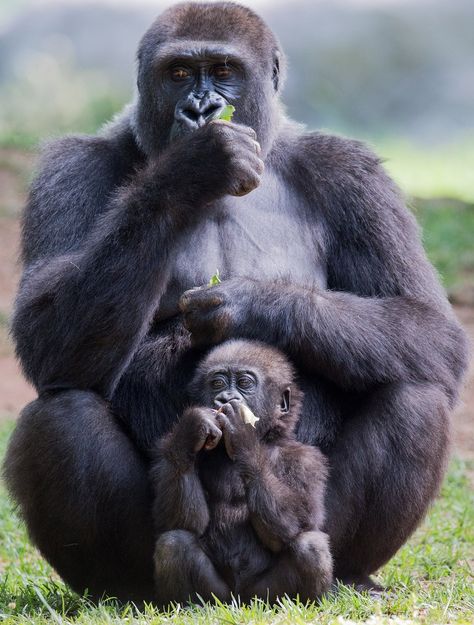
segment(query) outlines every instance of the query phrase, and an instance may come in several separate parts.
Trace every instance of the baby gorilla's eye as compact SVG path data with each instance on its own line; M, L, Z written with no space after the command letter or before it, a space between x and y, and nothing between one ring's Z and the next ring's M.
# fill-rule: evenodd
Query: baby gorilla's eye
M239 387L240 388L244 390L248 390L252 388L255 384L255 381L249 376L243 376L239 378L237 383Z
M219 378L215 378L217 379L212 380L210 385L213 390L219 390L225 387L225 383L223 379Z
M219 80L225 80L229 78L233 75L233 69L226 65L220 65L213 68L213 73L215 77Z

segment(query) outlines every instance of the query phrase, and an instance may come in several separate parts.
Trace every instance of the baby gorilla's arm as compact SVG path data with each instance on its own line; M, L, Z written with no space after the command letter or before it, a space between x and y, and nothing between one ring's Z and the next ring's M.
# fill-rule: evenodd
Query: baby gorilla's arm
M195 468L195 462L198 452L205 447L209 450L219 442L222 433L215 421L215 412L209 409L195 407L186 410L171 432L157 443L151 475L155 491L154 518L156 529L160 532L175 529L186 529L199 536L203 534L209 522L209 512L200 480Z
M239 466L245 486L252 523L261 541L272 551L277 552L287 545L303 531L319 528L323 518L323 496L326 477L326 470L324 458L318 449L301 444L291 439L279 440L277 444L260 441L257 430L243 420L239 409L241 404L237 401L233 400L222 407L217 419L222 429L227 451L229 455Z
M271 602L281 595L299 596L302 601L313 600L329 589L332 579L332 558L330 553L328 536L320 530L324 517L324 490L327 474L325 459L318 449L301 444L291 439L279 440L277 445L258 440L257 431L250 425L244 423L240 414L238 402L231 401L223 407L218 417L228 452L240 467L245 486L252 525L263 544L276 554L274 565L258 578L239 591L241 598L246 601L254 596L265 597Z
M199 537L204 533L209 522L209 510L195 465L196 456L203 448L212 449L220 441L221 431L216 424L214 411L195 407L187 410L170 433L158 442L152 472L152 479L155 491L154 522L159 533L154 556L155 582L155 599L161 607L173 602L186 603L200 599L211 600L213 594L222 600L230 599L230 591L215 569L213 563L201 548Z

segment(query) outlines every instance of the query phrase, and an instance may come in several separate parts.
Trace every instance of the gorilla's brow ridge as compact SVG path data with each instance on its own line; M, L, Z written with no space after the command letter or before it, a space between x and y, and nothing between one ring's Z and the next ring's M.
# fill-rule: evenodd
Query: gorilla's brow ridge
M158 48L154 56L154 66L164 66L181 59L213 59L222 61L226 64L230 63L242 67L244 70L247 65L245 58L244 52L225 44L221 45L214 42L187 42L187 45L179 44L167 44Z

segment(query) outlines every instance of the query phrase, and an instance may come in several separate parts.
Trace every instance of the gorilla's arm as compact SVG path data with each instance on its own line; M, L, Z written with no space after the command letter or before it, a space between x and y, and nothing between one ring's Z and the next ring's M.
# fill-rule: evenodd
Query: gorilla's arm
M39 390L63 388L92 389L108 398L147 330L151 318L166 287L177 241L205 213L199 209L213 199L238 190L240 184L257 184L253 167L257 159L253 131L242 126L210 124L172 144L158 157L145 161L143 156L130 163L130 147L116 145L116 138L73 137L57 142L46 153L40 174L33 186L26 211L23 236L23 258L25 266L13 319L13 334L25 374ZM120 166L122 162L129 163L128 170Z
M271 441L261 439L256 429L245 423L241 416L239 400L231 400L222 406L217 416L217 420L222 430L227 453L236 464L244 483L251 522L263 543L271 550L277 552L296 538L301 532L319 529L323 522L324 490L327 473L325 459L319 449L305 445L283 436Z
M285 446L270 448L264 444L257 444L252 452L239 454L238 461L244 481L252 525L264 544L273 551L280 551L303 532L318 529L322 526L324 505L323 499L326 471L323 458L319 450L296 443L289 443Z
M176 529L188 530L199 536L203 534L209 522L209 510L202 486L196 467L197 455L206 444L211 448L218 444L222 434L215 421L214 412L209 409L195 407L187 409L170 432L156 443L151 475L156 495L154 507L154 520L156 531L161 532Z
M212 336L212 327L217 327L221 335L260 339L282 349L291 356L296 364L309 373L326 376L344 388L361 390L375 384L401 380L428 380L442 385L450 398L454 401L466 362L466 340L463 332L453 316L433 269L424 255L415 221L404 206L394 185L372 154L359 144L334 137L307 135L298 147L302 157L291 176L298 181L302 191L325 221L327 291L281 282L268 283L255 279L234 279L208 290L222 301L213 318L198 314L199 302L208 298L205 291L185 295L182 308L187 315L188 327L194 334Z
M114 187L111 180L101 176L105 161L109 159L108 146L81 139L67 139L52 147L46 155L42 170L32 189L25 216L24 243L26 265L16 303L13 328L18 353L26 374L40 390L60 387L91 388L105 395L109 394L145 330L155 303L166 283L168 260L184 217L169 201L156 199L167 197L166 181L155 164L149 164L126 184Z

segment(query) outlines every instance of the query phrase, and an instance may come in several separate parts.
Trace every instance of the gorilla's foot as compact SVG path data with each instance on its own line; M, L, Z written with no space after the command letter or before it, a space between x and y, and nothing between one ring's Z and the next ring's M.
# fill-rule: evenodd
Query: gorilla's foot
M339 578L336 580L341 584L353 587L357 592L368 592L372 597L377 598L387 589L377 583L368 575L360 574L362 575L350 575Z

